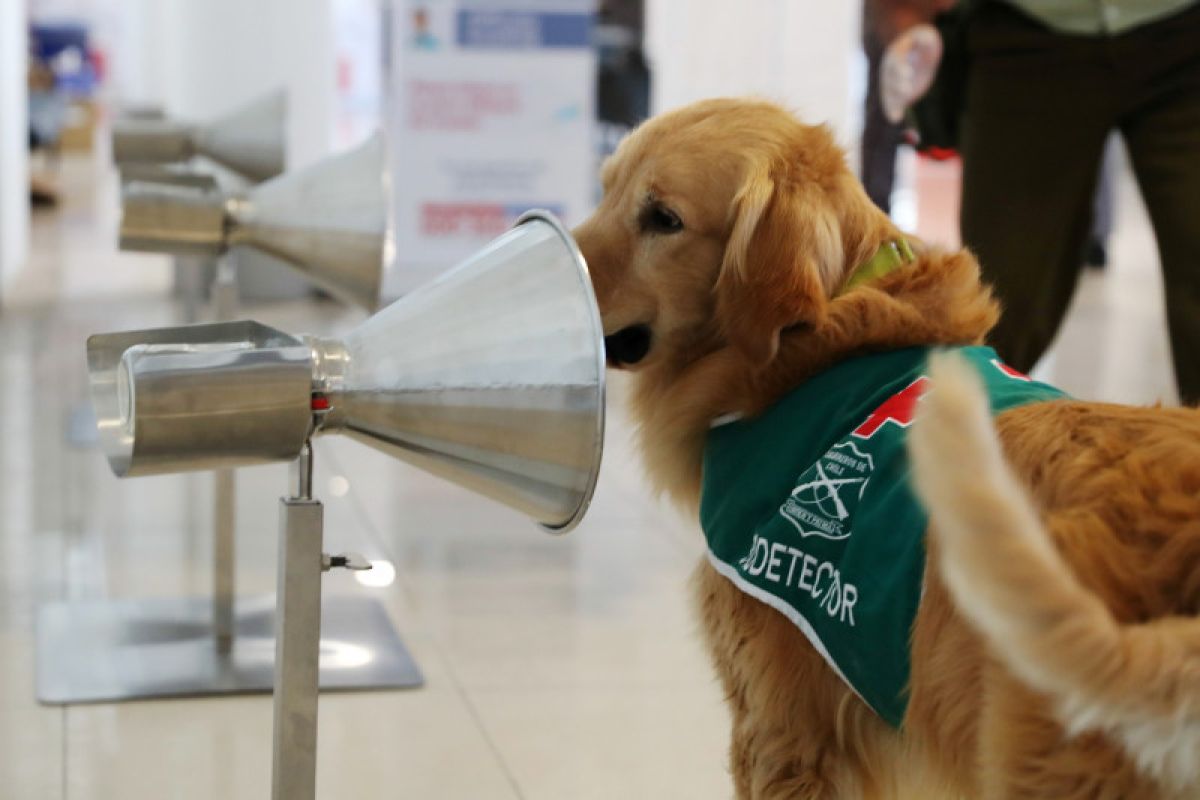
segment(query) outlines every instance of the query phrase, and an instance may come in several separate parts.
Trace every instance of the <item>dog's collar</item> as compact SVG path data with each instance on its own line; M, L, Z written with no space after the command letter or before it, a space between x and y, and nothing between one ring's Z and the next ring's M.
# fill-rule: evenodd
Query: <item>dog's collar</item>
M915 261L915 254L906 239L901 238L884 242L871 258L857 267L843 285L839 293L843 293L863 284L880 278L898 268Z

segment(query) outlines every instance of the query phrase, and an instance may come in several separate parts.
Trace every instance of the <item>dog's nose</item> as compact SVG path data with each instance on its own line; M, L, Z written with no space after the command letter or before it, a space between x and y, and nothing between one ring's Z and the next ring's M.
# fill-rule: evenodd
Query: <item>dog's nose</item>
M642 323L624 328L611 335L605 337L605 346L607 359L611 365L616 366L637 364L648 354L652 341L652 333L650 327Z

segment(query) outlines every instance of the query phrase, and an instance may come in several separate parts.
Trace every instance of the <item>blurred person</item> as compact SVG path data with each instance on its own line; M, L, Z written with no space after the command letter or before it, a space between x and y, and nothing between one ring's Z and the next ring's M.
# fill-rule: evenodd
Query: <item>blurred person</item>
M926 16L952 5L954 0L928 0L918 3L908 0L864 0L861 33L863 51L868 63L867 91L864 101L864 126L860 145L861 179L868 196L885 213L891 213L891 196L894 190L896 157L899 147L907 141L907 130L901 119L903 112L892 114L884 110L888 100L883 91L883 59L886 45L895 39L899 31L910 30ZM907 78L914 81L916 72L928 73L931 78L941 53L940 42L934 38L932 51L913 46L903 59L893 59L891 63L915 70ZM922 40L921 45L929 45L929 40ZM905 43L913 43L913 38L909 37Z
M890 28L888 15L879 12L880 0L864 0L861 39L864 54L867 60L867 89L864 101L864 121L860 149L861 168L860 173L862 182L870 199L883 211L890 214L891 198L894 189L896 156L900 146L905 140L905 126L890 119L884 113L881 97L881 65L886 44L896 35Z
M1087 249L1097 182L1107 137L1116 130L1123 138L1155 232L1163 268L1167 314L1176 379L1185 404L1200 402L1200 0L967 0L965 110L960 127L963 176L960 224L964 243L978 255L986 279L993 284L1006 312L990 339L1005 361L1027 372L1051 344L1068 307ZM917 98L921 88L899 71L882 93ZM932 19L934 2L914 3L919 15ZM903 48L913 26L904 30L894 45Z

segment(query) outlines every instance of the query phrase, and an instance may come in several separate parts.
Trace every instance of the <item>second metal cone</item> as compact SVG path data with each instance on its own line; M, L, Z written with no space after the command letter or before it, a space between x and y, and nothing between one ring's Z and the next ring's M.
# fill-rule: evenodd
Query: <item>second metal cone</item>
M229 245L249 245L291 263L324 289L347 301L373 311L378 306L388 227L387 161L384 137L378 133L357 148L278 177L256 187L229 205Z

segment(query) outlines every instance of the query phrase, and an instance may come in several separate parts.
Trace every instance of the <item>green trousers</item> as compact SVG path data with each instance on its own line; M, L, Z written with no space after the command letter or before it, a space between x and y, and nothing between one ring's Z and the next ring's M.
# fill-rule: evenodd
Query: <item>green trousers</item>
M1078 36L1056 33L998 1L981 2L967 32L970 61L962 139L963 171L961 226L964 243L974 251L1005 309L990 342L1006 362L1021 370L1029 370L1053 340L1067 309L1079 274L1091 222L1092 201L1107 134L1116 129L1123 137L1157 240L1165 284L1167 316L1176 378L1185 403L1200 403L1200 2L1177 14L1117 36Z

